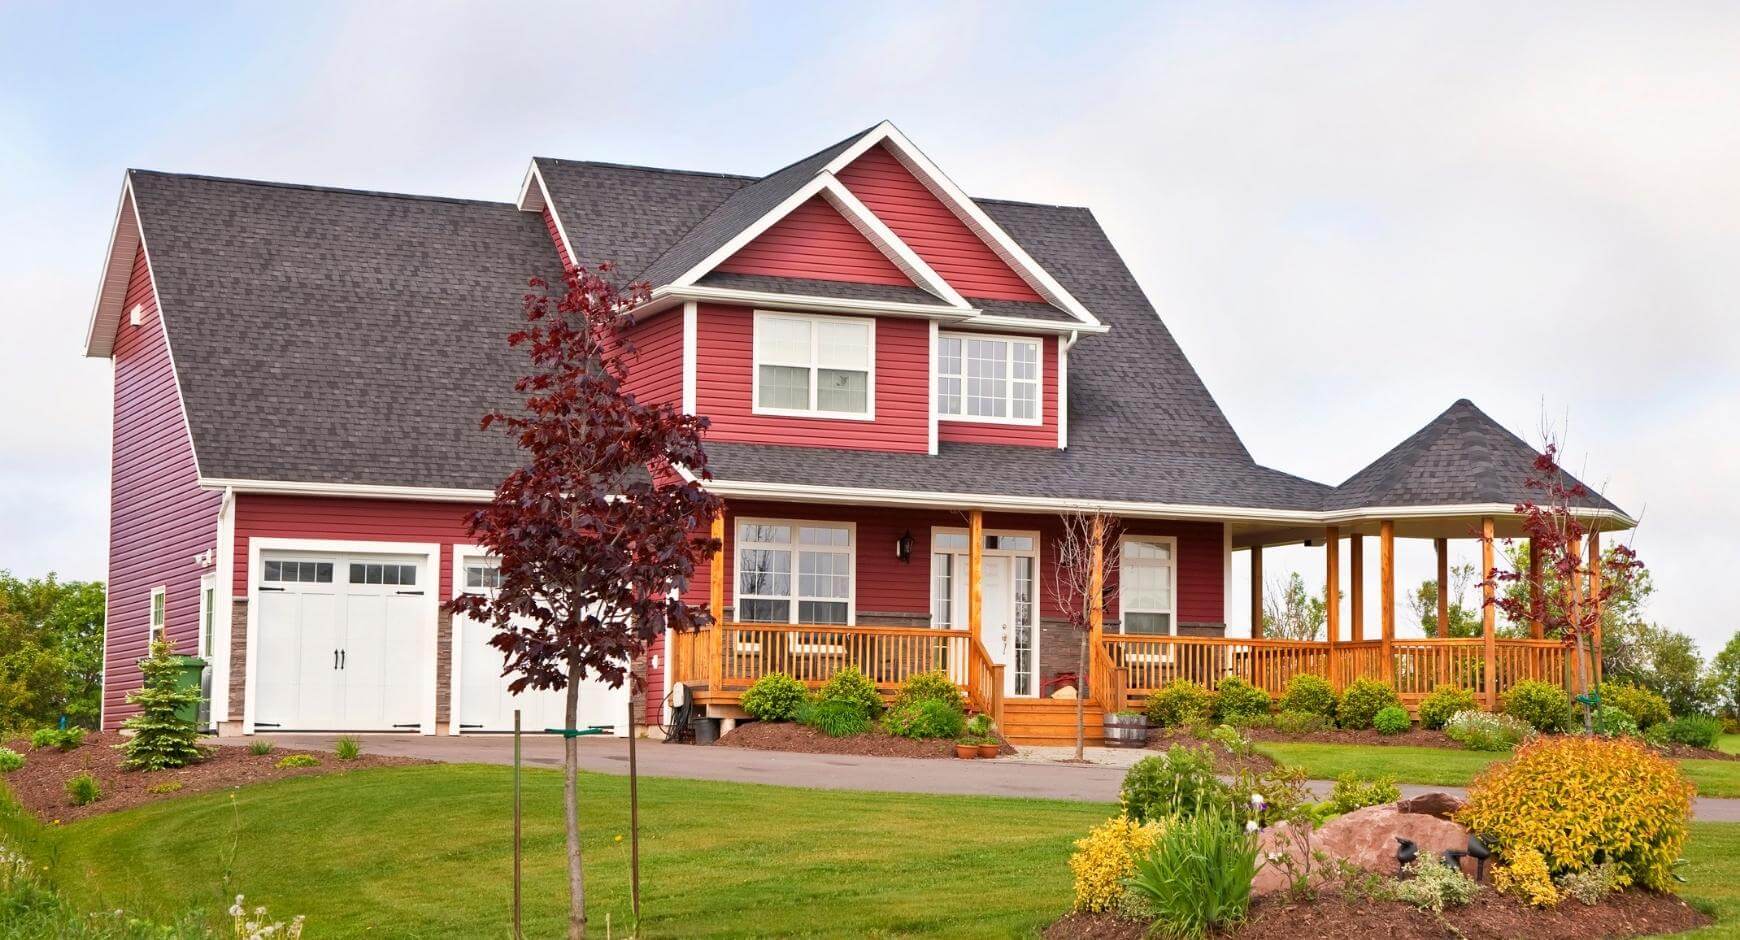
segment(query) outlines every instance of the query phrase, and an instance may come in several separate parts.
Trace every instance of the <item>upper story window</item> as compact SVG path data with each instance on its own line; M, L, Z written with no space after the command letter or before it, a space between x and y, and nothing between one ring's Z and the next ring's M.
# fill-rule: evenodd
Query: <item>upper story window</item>
M757 312L754 319L754 412L758 414L807 415L868 420L874 418L874 321L867 319L792 315Z
M937 415L950 420L1032 424L1041 424L1041 341L1011 337L993 337L965 334L941 334L937 343Z

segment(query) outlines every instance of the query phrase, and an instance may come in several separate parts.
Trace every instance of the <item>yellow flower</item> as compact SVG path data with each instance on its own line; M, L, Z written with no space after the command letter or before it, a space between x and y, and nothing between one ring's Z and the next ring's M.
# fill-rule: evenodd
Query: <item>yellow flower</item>
M623 840L623 836L619 834L614 837L614 841L617 843L621 843Z

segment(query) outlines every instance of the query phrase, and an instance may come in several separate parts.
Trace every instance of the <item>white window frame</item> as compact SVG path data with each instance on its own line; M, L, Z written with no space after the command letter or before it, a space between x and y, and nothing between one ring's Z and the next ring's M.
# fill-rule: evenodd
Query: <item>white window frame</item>
M875 421L876 399L876 322L874 318L799 314L774 311L756 310L753 318L751 342L752 348L751 384L753 414L760 415L815 418L837 420ZM816 406L819 394L818 333L814 325L824 322L847 323L866 326L868 330L867 348L866 411L862 413L822 410ZM759 339L762 323L770 319L804 321L810 324L811 351L807 365L772 361L766 364L798 368L807 367L810 372L809 392L811 406L807 409L792 409L762 405L760 393L760 369L763 364L762 351Z
M800 601L838 602L840 598L806 597L800 593L798 553L804 549L799 542L799 527L833 528L847 531L848 581L846 626L856 625L856 585L858 534L856 522L825 520L778 519L756 517L738 517L733 520L733 571L732 594L735 620L740 623L768 623L768 621L744 621L742 615L742 566L744 546L767 547L791 552L791 592L782 599L790 601L787 624L796 625L804 622L799 619ZM791 541L786 543L746 542L741 538L741 527L746 525L761 526L787 526L791 528ZM798 650L806 652L823 651L822 647L806 648ZM770 595L753 595L757 599L780 599ZM822 628L834 625L815 625Z
M1127 613L1159 613L1169 615L1169 632L1165 634L1127 634L1131 636L1156 639L1178 636L1178 584L1180 561L1177 537L1153 535L1124 535L1119 541L1119 589L1117 597L1119 619L1118 632L1121 636L1127 633ZM1130 541L1169 546L1170 574L1169 595L1171 607L1168 611L1144 608L1131 608L1126 605L1126 597L1123 591L1124 579L1123 568L1129 563L1125 548Z
M151 589L148 610L148 617L149 627L148 632L149 642L154 642L161 638L166 639L167 609L166 586L159 585Z
M1007 334L939 331L933 353L933 360L936 364L932 395L932 405L939 421L1022 426L1040 426L1044 423L1045 342L1042 337ZM1004 401L1010 417L978 416L965 414L967 396L966 341L974 339L1000 341L1011 344L1005 358L1007 391ZM1036 348L1036 363L1037 369L1034 419L1021 419L1012 417L1014 407L1013 349L1015 343L1029 344ZM963 342L960 371L962 414L951 414L941 411L940 390L942 378L940 344L944 339L957 339Z
M196 642L197 656L210 662L216 639L216 574L202 575L200 587L200 607L199 634Z

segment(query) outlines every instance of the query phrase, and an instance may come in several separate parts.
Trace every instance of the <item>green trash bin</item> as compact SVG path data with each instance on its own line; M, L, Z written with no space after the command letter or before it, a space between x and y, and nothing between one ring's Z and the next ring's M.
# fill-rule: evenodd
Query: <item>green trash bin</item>
M203 699L203 685L202 678L206 664L204 659L194 656L173 656L180 668L177 677L177 688L183 691L190 690L200 693ZM200 703L185 704L176 711L177 718L197 725L199 721Z

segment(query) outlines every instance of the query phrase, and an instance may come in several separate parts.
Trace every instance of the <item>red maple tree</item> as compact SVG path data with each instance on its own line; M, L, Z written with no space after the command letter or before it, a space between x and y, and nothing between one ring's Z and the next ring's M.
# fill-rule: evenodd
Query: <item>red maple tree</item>
M566 729L576 729L579 684L594 677L614 688L636 680L630 666L665 629L690 630L706 626L709 613L680 599L695 572L721 546L702 536L723 502L701 484L710 477L701 438L708 422L665 403L641 403L624 387L634 350L623 334L648 294L645 283L616 288L607 262L594 271L569 265L563 274L565 293L553 298L546 283L535 279L524 301L525 327L509 336L510 345L527 351L533 368L514 385L524 399L523 411L487 413L481 426L503 428L523 450L527 462L498 485L492 502L468 519L472 538L500 558L500 588L490 595L466 594L451 601L449 609L492 625L492 643L505 657L504 675L514 675L509 689L566 689ZM569 733L564 748L564 799L570 893L569 936L584 936L586 925L577 808L577 740Z

